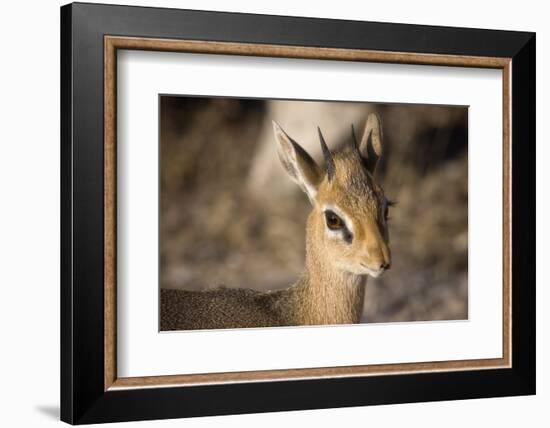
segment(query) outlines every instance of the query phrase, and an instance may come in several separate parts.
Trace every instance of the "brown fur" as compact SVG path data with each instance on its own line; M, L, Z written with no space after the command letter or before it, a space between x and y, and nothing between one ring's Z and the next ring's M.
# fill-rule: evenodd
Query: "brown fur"
M306 258L304 272L295 284L283 290L262 292L246 289L219 288L205 291L195 291L168 289L161 290L161 330L178 330L338 324L359 323L362 315L367 271L379 271L380 265L389 266L390 259L387 226L383 217L382 208L385 199L382 189L376 183L372 174L381 150L379 119L370 115L361 143L361 154L351 145L333 155L335 173L331 180L321 170L303 149L275 125L275 134L278 139L281 161L291 176L309 196L314 208L308 218L306 230ZM344 212L353 229L353 239L350 244L327 235L323 209L328 205L337 207ZM372 142L367 141L370 134L369 127L374 127ZM365 158L370 155L369 163ZM374 144L374 148L367 145Z

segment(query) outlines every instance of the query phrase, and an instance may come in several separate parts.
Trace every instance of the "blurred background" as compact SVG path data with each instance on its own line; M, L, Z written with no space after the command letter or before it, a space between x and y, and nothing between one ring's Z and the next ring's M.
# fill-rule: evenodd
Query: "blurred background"
M330 148L335 149L349 140L351 123L360 135L368 112L377 112L383 122L384 154L376 173L388 199L398 202L390 211L390 246L392 253L392 268L379 279L368 278L362 322L380 322L464 319L468 318L468 135L468 111L466 107L415 105L162 96L160 100L160 247L161 287L197 290L220 286L264 290L284 288L294 283L302 270L305 256L305 226L310 207L307 198L285 173L278 160L270 120L275 120L322 165L322 160L316 127L320 126Z

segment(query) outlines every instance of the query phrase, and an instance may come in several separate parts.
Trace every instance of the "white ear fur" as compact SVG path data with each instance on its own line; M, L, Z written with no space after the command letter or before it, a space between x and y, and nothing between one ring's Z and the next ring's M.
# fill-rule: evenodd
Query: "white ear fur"
M290 138L280 126L273 120L273 129L277 146L277 152L282 165L290 176L300 187L307 195L313 205L321 175L318 165L300 145Z
M368 168L371 173L374 173L377 164L383 152L382 139L382 131L381 122L378 116L374 113L370 113L367 118L364 132L359 145L359 149L362 156L365 160Z

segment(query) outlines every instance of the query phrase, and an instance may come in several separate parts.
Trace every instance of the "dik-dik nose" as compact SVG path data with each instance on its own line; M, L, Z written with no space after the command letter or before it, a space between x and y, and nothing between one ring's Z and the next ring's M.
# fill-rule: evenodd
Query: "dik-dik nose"
M384 260L382 261L376 261L376 262L372 264L372 267L378 270L386 270L390 269L391 265L391 262L389 261Z
M382 262L379 267L379 269L383 270L387 270L391 267L391 263L389 262Z
M383 260L380 265L380 269L388 270L391 266L391 257L390 252L388 248L384 243L383 246L383 251L382 249L383 256Z
M366 261L370 269L381 270L386 270L390 268L391 264L391 253L377 226L374 222L367 222L365 226L365 234L366 238L364 243L363 250L366 257Z
M391 266L391 256L389 250L383 242L376 245L372 246L367 250L370 257L371 262L370 264L372 268L380 270L388 270Z

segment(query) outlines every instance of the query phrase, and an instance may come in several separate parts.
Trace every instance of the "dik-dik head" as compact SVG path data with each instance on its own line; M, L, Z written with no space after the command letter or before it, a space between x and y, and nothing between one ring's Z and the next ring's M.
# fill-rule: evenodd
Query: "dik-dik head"
M374 178L374 172L382 151L382 135L379 117L374 114L369 114L361 140L357 142L352 126L349 144L332 154L326 144L320 129L318 129L320 142L326 165L325 171L319 167L307 152L284 131L277 123L273 122L279 157L284 167L290 176L308 196L313 206L308 225L308 239L318 250L325 252L324 260L331 262L338 268L357 275L369 275L377 277L390 267L391 261L390 251L388 247L388 213L391 203L386 198L383 191Z

